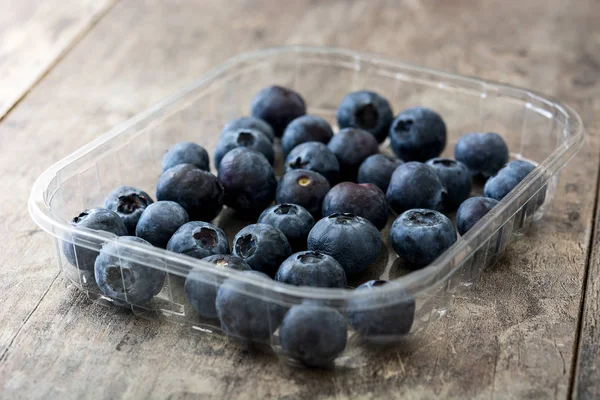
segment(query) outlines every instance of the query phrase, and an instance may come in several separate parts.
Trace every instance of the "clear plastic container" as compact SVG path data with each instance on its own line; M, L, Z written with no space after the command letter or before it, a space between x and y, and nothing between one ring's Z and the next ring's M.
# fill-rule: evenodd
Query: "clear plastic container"
M268 325L269 336L259 339L280 355L278 328L281 318L280 311L307 300L318 301L337 309L348 319L348 311L374 313L406 308L407 301L415 300L414 321L408 335L385 335L374 337L359 333L349 325L346 350L336 361L336 365L359 365L362 343L374 341L380 343L411 340L446 312L453 295L476 282L482 270L491 265L511 240L519 237L533 220L541 217L554 196L559 172L576 153L584 142L584 130L579 116L568 106L526 90L431 70L348 50L308 47L283 47L240 55L218 67L187 88L119 126L52 166L39 177L30 194L29 209L33 220L53 237L59 266L65 276L96 302L111 304L112 300L99 293L92 275L68 263L62 251L63 241L98 251L105 244L116 240L115 235L78 228L76 237L69 221L83 209L101 206L106 195L118 185L132 185L153 194L161 169L160 159L170 146L179 141L194 141L212 153L223 125L230 119L248 114L251 100L256 92L267 85L276 84L293 88L305 98L309 113L322 116L335 126L335 111L342 98L351 91L365 89L376 91L389 99L395 113L412 106L421 105L435 110L442 115L448 128L448 142L444 155L451 157L456 140L466 132L493 131L503 135L513 158L531 160L538 167L484 218L431 265L413 272L408 271L388 244L388 227L382 233L386 244L375 264L359 277L350 280L351 286L376 277L393 281L373 291L297 287L260 279L199 261L193 258L130 242L115 246L115 257L147 267L166 271L165 284L159 294L148 304L127 304L134 313L175 321L200 332L220 332L219 320L202 320L186 300L183 284L190 269L197 268L202 282L216 287L228 278L246 283L238 286L249 299L264 299L263 323ZM224 209L214 223L222 227L230 239L248 222L237 221L230 210ZM384 326L404 316L387 315ZM366 301L375 294L377 301ZM276 163L282 164L280 152Z

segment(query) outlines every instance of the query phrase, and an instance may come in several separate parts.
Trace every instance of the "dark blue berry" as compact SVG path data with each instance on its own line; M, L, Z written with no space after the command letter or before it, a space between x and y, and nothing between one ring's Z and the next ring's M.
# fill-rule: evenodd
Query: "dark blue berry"
M281 139L281 144L284 154L288 154L293 148L300 144L308 142L318 142L327 144L334 134L332 129L328 122L321 117L310 115L304 115L293 120L286 128Z
M194 268L188 274L186 278L184 287L187 298L193 308L198 312L201 317L212 319L217 318L217 312L215 304L218 289L219 285L217 277L198 268ZM216 268L228 268L241 271L244 271L252 269L243 260L238 257L230 255L219 254L206 257L201 260L214 264Z
M495 199L499 201L502 199L524 179L531 172L535 169L534 165L526 161L520 160L514 160L498 171L498 173L487 181L484 187L484 196Z
M216 146L214 154L214 166L218 169L222 159L229 151L235 148L242 147L257 151L266 157L270 164L272 164L274 160L274 152L272 144L264 134L257 130L243 129L237 129L239 130L225 131L223 132Z
M386 192L390 182L392 174L397 167L402 164L402 160L396 160L382 154L374 154L365 159L358 169L358 183L371 183L377 185L384 193Z
M394 222L390 230L390 237L392 245L397 254L407 261L417 266L426 266L435 260L445 251L457 241L457 235L454 226L450 220L444 215L434 210L422 209L412 209L401 214Z
M145 209L140 218L136 227L136 236L146 240L154 246L162 248L166 248L168 241L180 227L189 221L188 215L184 208L177 203L170 201L159 201L152 204Z
M323 253L312 251L305 251L293 254L282 263L277 272L274 280L298 286L305 286L331 288L345 288L347 284L346 275L341 265L332 257Z
M288 172L295 169L302 169L316 172L324 176L332 184L338 181L340 170L340 166L337 158L325 144L318 142L305 142L293 148L286 158L285 163L285 171Z
M129 304L144 305L162 290L166 275L165 271L157 269L119 257L120 251L119 244L126 242L134 242L151 246L148 242L140 238L131 236L124 236L117 239L117 241L105 244L95 262L95 278L98 286L104 295L113 299L115 304L125 307Z
M456 221L458 232L463 235L468 231L482 218L496 205L498 204L498 201L494 199L483 197L472 197L463 202L458 209L456 216Z
M210 170L208 152L201 146L195 143L189 142L180 142L171 147L165 154L162 160L162 170L163 172L170 168L180 164L192 164L201 170L208 171Z
M285 174L280 180L277 187L276 200L277 204L291 203L300 205L309 211L315 219L320 218L321 214L323 200L325 196L330 189L330 185L327 179L318 173L306 170L291 170Z
M191 164L180 164L165 171L158 180L156 192L158 201L173 201L181 205L187 212L190 220L210 221L218 215L222 208L224 197L224 192L223 187L217 178L209 172L202 170Z
M260 212L274 200L277 187L277 182L273 168L265 157L260 153L244 148L237 148L227 153L221 162L219 169L218 176L225 189L225 204L233 209L254 214Z
M222 129L222 133L233 130L244 129L260 130L268 139L271 143L274 141L275 135L270 125L264 121L258 118L250 116L245 116L236 118L228 122Z
M460 137L455 146L454 153L455 159L465 164L470 171L472 175L480 174L487 178L494 175L508 162L509 154L509 149L501 136L496 133L489 132L487 133L474 133L466 134Z
M364 130L356 128L344 128L337 133L331 140L328 145L329 149L335 154L338 159L340 166L341 179L347 181L356 181L357 177L358 169L363 161L368 157L379 152L378 143L374 136L370 133Z
M193 221L185 224L176 231L168 242L167 246L167 250L183 254L200 259L217 254L229 254L229 244L228 239L224 232L218 227L207 222Z
M426 164L418 162L409 162L401 165L394 171L386 195L387 200L389 205L397 214L413 208L424 208L436 210L443 210L446 193L445 188L432 167Z
M251 105L251 112L252 116L262 119L271 126L276 136L280 137L289 123L296 118L306 114L306 106L304 100L299 94L288 88L274 85L262 89L254 98Z
M446 142L446 126L440 115L429 109L421 107L414 107L403 111L395 118L390 127L389 133L392 149L399 158L405 161L419 161L423 162L440 155L444 149Z
M380 234L376 227L366 219L352 214L333 214L318 221L309 234L308 241L308 250L317 251L330 255L338 261L348 277L366 270L376 259L382 247L382 242Z
M379 143L383 142L387 136L390 125L393 119L393 112L387 100L377 93L370 91L359 91L351 93L344 97L337 110L337 119L339 128L358 128L370 132L376 138Z
M112 191L104 200L104 208L108 209L118 214L127 228L129 235L134 235L135 233L136 226L140 217L147 206L153 203L152 199L146 192L130 186L120 186Z
M463 201L469 197L472 186L471 174L467 167L459 161L443 158L433 158L426 163L433 168L441 182L444 186L447 193L444 199L444 211L453 211L457 209Z
M323 201L323 216L325 217L335 213L349 213L357 215L367 219L372 223L380 230L384 228L387 223L388 217L388 206L385 194L376 186L372 184L358 184L351 182L342 182L334 187L328 192Z
M291 248L284 234L278 229L270 225L260 223L248 225L238 232L233 241L233 247L232 254L241 258L253 269L267 274L270 276L274 276L281 263L291 255Z
M308 235L315 223L315 221L311 214L303 207L295 204L284 203L273 206L263 211L258 220L258 223L271 225L279 229L286 237L292 249L302 250L306 248Z
M335 360L345 349L347 337L347 330L346 321L340 313L333 308L307 303L294 306L287 312L281 324L279 332L281 346L286 355L301 362L310 367L321 367L326 366Z

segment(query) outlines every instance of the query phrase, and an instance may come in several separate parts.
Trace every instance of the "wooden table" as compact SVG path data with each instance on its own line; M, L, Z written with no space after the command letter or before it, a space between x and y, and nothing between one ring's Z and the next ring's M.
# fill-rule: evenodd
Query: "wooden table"
M415 399L448 398L600 398L600 328L600 257L596 211L600 154L600 2L593 0L474 1L462 0L428 1L277 1L60 0L4 2L0 14L0 205L0 398L244 398L314 399L319 398L390 398ZM237 52L280 44L332 45L373 52L439 69L501 81L538 90L566 101L580 111L589 132L588 143L562 174L553 208L466 297L457 297L449 315L417 345L403 351L372 355L378 361L366 367L330 372L290 369L270 357L247 353L215 336L194 335L176 326L138 318L93 304L59 276L50 239L29 220L26 203L33 180L47 167L110 128L166 96Z

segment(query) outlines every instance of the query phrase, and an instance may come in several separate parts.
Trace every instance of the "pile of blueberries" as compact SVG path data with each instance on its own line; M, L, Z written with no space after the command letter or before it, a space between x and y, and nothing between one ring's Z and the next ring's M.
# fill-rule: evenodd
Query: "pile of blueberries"
M117 256L120 242L138 242L210 262L217 268L231 268L262 279L293 285L326 288L347 288L347 278L363 272L373 264L383 245L380 232L387 224L390 212L397 215L390 229L390 244L413 270L427 266L451 246L464 234L535 168L526 161L509 161L509 150L502 137L495 133L468 133L460 138L454 150L455 159L439 158L446 145L447 129L441 116L428 108L416 107L401 111L395 118L387 99L370 90L348 93L337 109L339 132L335 134L326 119L306 114L306 104L299 94L287 88L272 85L260 91L251 103L251 116L237 118L224 126L212 158L218 175L210 173L208 152L196 143L179 142L167 151L162 161L162 173L156 186L156 203L145 191L124 185L109 193L102 208L87 209L71 221L74 226L118 234L118 240L105 245L99 252L72 244L74 239L64 241L63 250L68 261L81 270L93 273L98 288L118 305L145 304L162 290L166 273ZM346 347L347 323L366 341L400 337L410 331L414 319L415 299L403 293L394 292L395 300L377 293L385 281L367 281L356 288L367 293L348 302L345 315L321 302L309 301L288 308L249 294L253 289L245 280L229 279L219 285L199 269L192 269L186 277L185 292L190 304L202 318L217 319L226 334L252 341L268 341L277 328L283 352L309 366L324 366L336 358ZM223 230L212 223L225 205L253 223L238 231L231 244ZM285 154L285 173L278 181L273 165L276 150ZM482 197L470 197L473 176L486 180ZM380 153L379 145L388 137L395 157ZM456 211L456 226L444 213Z

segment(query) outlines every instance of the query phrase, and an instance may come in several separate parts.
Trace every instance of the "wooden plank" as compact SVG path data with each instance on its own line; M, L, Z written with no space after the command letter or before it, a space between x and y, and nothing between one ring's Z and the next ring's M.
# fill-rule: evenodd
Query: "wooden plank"
M0 195L6 211L0 282L0 303L20 312L18 319L0 315L0 325L10 333L0 337L0 384L7 396L35 398L111 398L118 397L193 398L550 398L568 397L583 278L588 254L599 159L597 131L592 131L588 145L562 174L553 208L469 294L456 298L451 312L406 348L381 352L359 349L351 366L333 371L298 370L284 367L271 356L246 352L219 337L193 334L175 325L141 319L92 304L56 274L51 246L29 221L24 207L29 186L45 166L74 150L111 126L169 94L219 62L243 50L284 43L330 44L375 52L421 64L535 88L564 99L581 109L588 125L594 123L599 108L586 81L591 76L583 63L598 14L593 0L568 5L559 0L521 2L489 1L481 11L469 2L449 1L429 5L419 2L352 1L311 4L308 0L289 3L284 14L270 2L243 1L167 2L149 0L119 3L0 125L0 138L12 137L2 145L8 156L0 160L1 182L14 190Z
M25 1L4 1L0 5L0 60L0 120L49 69L98 21L116 0L61 0L47 1L27 0Z

